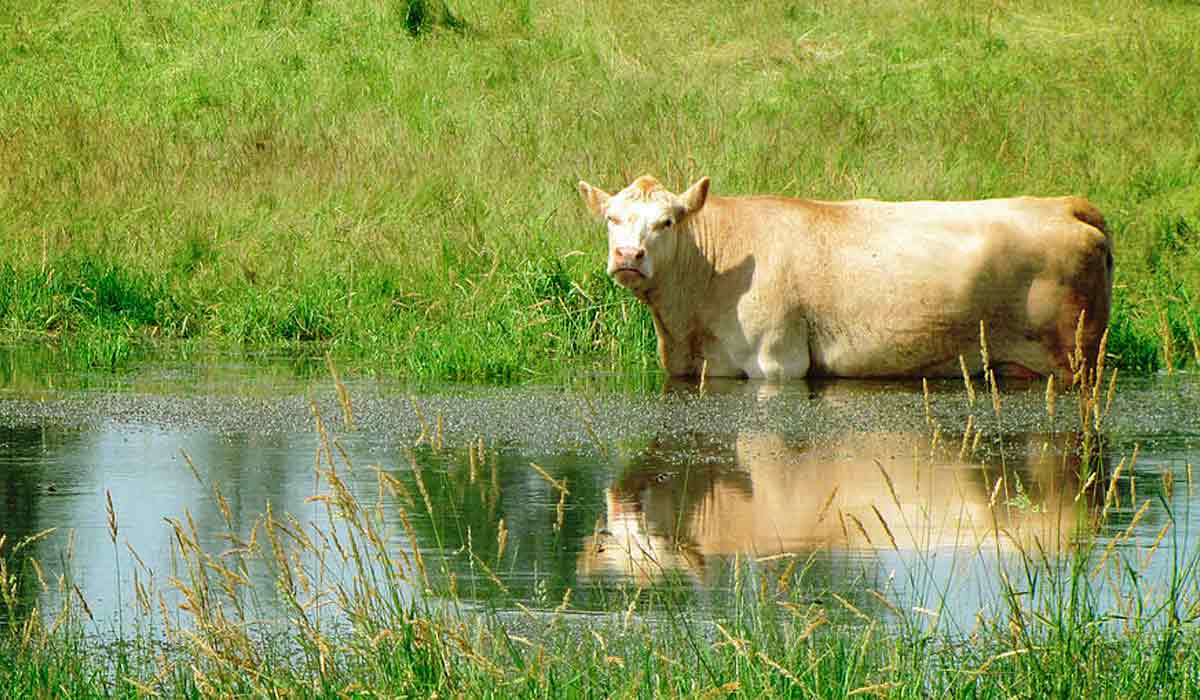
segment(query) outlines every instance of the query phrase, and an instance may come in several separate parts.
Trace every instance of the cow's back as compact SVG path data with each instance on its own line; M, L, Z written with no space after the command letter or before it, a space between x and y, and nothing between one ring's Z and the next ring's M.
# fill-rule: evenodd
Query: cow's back
M755 197L725 200L722 214L728 234L740 238L735 246L755 261L754 297L761 305L787 309L789 318L803 317L808 326L812 373L845 376L953 374L964 348L977 346L981 319L999 346L1020 345L1035 335L1039 343L1054 334L1055 355L1067 352L1060 341L1066 325L1076 323L1081 304L1096 327L1107 325L1111 292L1111 240L1098 209L1076 197L999 199L959 202L887 202L872 200L833 202ZM1021 347L1011 360L1041 373L1052 370L1031 347ZM782 316L767 322L789 322ZM1070 318L1060 317L1065 307Z

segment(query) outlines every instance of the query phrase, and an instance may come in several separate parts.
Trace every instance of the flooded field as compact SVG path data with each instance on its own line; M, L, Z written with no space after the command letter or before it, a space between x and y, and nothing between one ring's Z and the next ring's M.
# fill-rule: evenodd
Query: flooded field
M901 607L966 632L979 616L999 613L1029 558L1053 562L1086 543L1096 543L1088 564L1100 581L1100 607L1120 612L1129 584L1148 592L1165 585L1197 552L1200 445L1200 383L1190 376L1120 377L1100 427L1081 428L1078 397L1066 391L1048 405L1045 383L1011 383L994 397L975 381L973 403L963 382L851 382L667 384L652 379L597 376L550 387L411 386L345 374L340 388L323 361L222 359L146 364L121 373L61 374L36 352L0 352L0 534L39 562L44 588L31 576L19 590L23 608L55 611L64 591L84 599L99 631L114 630L146 609L184 622L196 582L188 562L202 550L216 563L207 571L220 580L224 561L239 580L229 598L247 617L267 621L293 614L279 588L283 568L318 610L359 579L376 575L382 560L349 567L345 518L377 517L364 532L410 573L398 595L526 615L555 610L581 615L625 611L642 599L707 615L734 603L743 588L804 587L804 599L828 603L848 616L885 620ZM274 546L268 530L308 544L302 555L249 557Z

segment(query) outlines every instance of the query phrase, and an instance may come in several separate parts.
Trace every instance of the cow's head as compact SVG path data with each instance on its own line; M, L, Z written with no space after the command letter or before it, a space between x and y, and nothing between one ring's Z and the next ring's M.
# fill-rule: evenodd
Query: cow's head
M674 250L680 222L703 207L708 195L710 178L704 176L682 194L676 195L667 190L652 176L642 176L616 195L612 195L583 181L579 182L579 190L588 207L596 217L606 220L609 240L608 273L620 284L636 292L650 287L658 270L669 263Z

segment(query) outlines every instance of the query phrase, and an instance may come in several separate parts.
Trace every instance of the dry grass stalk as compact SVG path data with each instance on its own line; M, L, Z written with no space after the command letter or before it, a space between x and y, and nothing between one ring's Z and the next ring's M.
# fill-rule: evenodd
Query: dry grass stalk
M29 557L28 560L34 570L39 583L39 586L43 592L47 592L49 589L42 567L36 558ZM8 580L5 578L0 576L0 580Z
M1118 374L1118 368L1113 368L1110 377L1109 386L1103 413L1106 417L1110 412L1115 393L1115 387Z
M898 498L893 481L881 462L877 459L873 459L874 462L884 479L890 495L891 495L893 502L900 511L904 510Z
M20 540L12 547L11 556L15 556L23 549L37 543L57 531L58 527L51 527L25 537ZM2 550L3 541L6 537L0 538L0 550Z
M755 654L760 660L779 673L793 684L799 686L801 685L801 682L796 676L779 664L774 661L764 651L759 651Z
M148 590L141 584L139 571L134 568L134 584L135 600L142 615L149 616L152 612L152 608Z
M1000 395L997 384L994 370L987 370L987 378L989 383L993 407L995 415L999 417L1001 413L1001 406Z
M111 490L105 489L106 503L106 511L108 531L111 543L115 546L118 533L118 527L117 520L111 497Z
M828 623L828 618L824 610L818 610L816 617L809 622L797 638L801 641L808 639L818 628Z
M511 595L511 593L507 587L491 567L481 558L476 555L473 555L476 563L480 565L489 578L497 587L500 590L507 595ZM414 546L414 552L416 549Z
M8 563L6 558L0 558L0 596L2 596L6 607L10 612L16 609L18 604L17 586L19 585L17 578L11 575L8 569Z
M417 566L418 571L421 577L421 581L426 590L432 590L422 554L419 547L415 545L419 541L408 517L407 513L402 507L398 507L397 511L406 534L409 539L409 542L414 543L412 550L413 558Z
M336 366L330 353L326 353L326 362L331 376L334 382L336 394L343 411L344 425L347 430L352 431L356 429L356 422L349 394L337 370Z
M1192 348L1194 361L1197 367L1200 367L1200 334L1198 334L1194 319L1191 313L1184 313L1185 320L1188 333L1189 342Z
M415 397L410 396L409 399L417 418L421 429L420 433L414 442L413 447L418 446L429 439L429 427L420 406Z
M404 499L410 507L415 502L407 488L397 479L381 467L376 466L375 469L377 476L378 487L381 499L384 492L390 493L393 497Z
M970 675L977 678L985 673L995 662L1029 652L1027 648L1011 650L992 656Z
M922 378L923 396L923 400L925 415L928 427L933 428L934 424L932 414L930 394L928 383L926 378Z
M81 605L84 612L91 621L95 621L93 614L82 592L77 585L72 584L72 587Z
M1086 310L1081 310L1077 323L1074 339L1074 349L1073 354L1068 355L1069 364L1073 374L1072 387L1086 380L1086 359L1083 350L1083 339L1084 327L1086 316Z
M1127 464L1123 458L1111 476L1109 487L1107 490L1104 504L1102 509L1101 520L1104 520L1110 507L1115 504L1119 507L1119 497L1117 493L1117 484L1123 470L1127 466L1130 471L1132 474L1140 449L1140 445L1135 444L1132 454Z
M233 529L233 518L231 509L220 488L218 482L214 481L212 485L212 489L222 516L227 528Z
M1106 361L1107 345L1109 334L1109 330L1107 327L1102 334L1095 362L1094 378L1092 383L1093 397L1093 401L1099 403L1099 391L1102 383Z
M1163 525L1149 549L1143 562L1143 570L1148 568L1160 544L1172 525L1170 520Z
M626 630L630 625L638 604L640 597L643 592L643 588L640 585L636 590L625 610L623 617L623 626Z
M584 395L582 405L577 407L578 414L583 425L586 433L601 454L607 456L607 448L603 441L601 441L594 427L594 423L591 417L595 415L594 408L589 397Z
M197 468L189 454L181 448L180 452L184 459L190 471L198 483L203 484L203 480Z
M1045 396L1047 415L1052 423L1055 417L1056 407L1055 374L1050 374L1047 381Z
M556 508L556 519L554 527L555 531L559 531L563 528L565 515L565 503L568 492L565 487L566 480L564 478L563 482L564 486L560 493Z
M879 591L875 589L870 589L868 592L873 596L891 612L898 618L902 616L900 610Z
M353 462L340 439L334 438L332 442L333 447L335 447L342 460L342 464L346 467L346 471L352 472L354 468Z
M985 377L990 369L990 360L986 332L985 322L981 318L980 323L980 344L982 364L982 371Z
M966 426L962 438L958 458L961 461L966 460L968 453L968 447L971 441L972 432L974 428L974 415L968 415Z
M566 487L566 480L560 481L555 479L550 475L539 465L531 462L530 465L543 479L562 494L570 494Z
M433 517L435 513L429 493L425 485L423 477L423 471L416 459L415 454L410 451L408 454L410 461L411 472L418 489L418 491L421 495L428 514Z
M732 646L739 653L744 653L749 643L747 640L733 637L725 628L721 623L717 622L713 624L724 637L725 641L714 644L714 647L725 646Z
M959 357L960 366L968 401L968 406L973 408L976 397L973 384L964 356L960 354Z
M1084 495L1092 484L1096 481L1098 471L1092 471L1085 482L1081 486L1076 495L1073 501L1078 502L1080 498Z
M706 394L708 367L708 359L705 358L702 365L699 386L699 394Z
M1004 477L1002 476L997 478L990 495L988 503L989 509L994 508L999 494L1004 483Z
M852 513L844 513L844 516L849 518L857 528L869 545L874 547L874 545L862 522Z
M497 553L496 558L497 566L499 566L505 551L508 539L508 530L505 521L502 517L498 523L497 538Z
M1174 339L1173 332L1170 326L1165 308L1158 306L1159 328L1159 334L1162 340L1162 353L1163 363L1169 376L1174 373Z
M835 484L829 495L823 504L817 515L816 523L819 524L823 521L829 510L838 492L839 485Z
M1147 499L1134 515L1126 529L1117 537L1111 539L1105 549L1100 559L1092 570L1092 576L1095 577L1102 569L1112 552L1119 543L1128 539L1132 536L1134 529L1148 510L1151 502Z
M1119 498L1117 492L1117 486L1118 480L1126 465L1126 459L1122 458L1117 467L1110 476L1109 485L1107 489L1100 517L1102 521L1106 518L1109 507L1115 503L1119 508Z
M800 559L793 556L781 572L777 578L777 585L781 592L785 593L789 591L792 583L792 575Z
M857 617L868 623L873 623L876 621L864 613L844 598L835 592L830 591L830 595L834 598L846 609Z
M896 541L888 524L881 513L873 503L871 507L878 519L884 529L886 535L891 543L893 550L899 551Z

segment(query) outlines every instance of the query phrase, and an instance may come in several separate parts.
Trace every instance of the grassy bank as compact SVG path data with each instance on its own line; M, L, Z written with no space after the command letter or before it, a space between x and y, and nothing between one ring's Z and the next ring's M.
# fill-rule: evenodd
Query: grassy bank
M204 547L191 516L165 518L172 551L170 571L151 571L126 541L121 516L109 503L107 526L113 549L115 591L126 612L115 620L98 620L71 574L71 557L37 563L31 539L0 543L0 687L7 697L301 696L336 697L857 697L1179 697L1200 696L1199 554L1182 545L1188 515L1177 528L1171 511L1156 541L1129 536L1148 504L1119 481L1136 456L1124 455L1115 469L1086 453L1061 455L1079 491L1071 544L1030 543L1005 532L1011 556L999 557L994 581L954 580L961 587L997 585L996 603L969 620L956 620L939 607L918 607L889 581L865 583L859 596L840 596L810 574L811 557L801 554L743 559L733 565L728 586L714 588L704 610L679 605L671 586L599 585L608 597L603 615L581 611L574 603L584 592L536 602L510 591L501 577L514 556L501 521L495 537L471 537L461 508L437 514L429 493L440 488L491 500L498 485L475 469L491 461L492 445L444 448L439 433L430 434L421 449L444 452L450 470L392 469L351 464L331 427L318 416L317 476L310 511L293 516L269 509L254 522L238 522L220 486L203 478L204 465L192 466L198 489L208 489L225 520L218 547ZM1096 444L1093 417L1105 398L1086 389L1058 400L1059 426L1086 434L1082 444ZM438 522L468 536L453 565L429 552L445 548ZM997 509L1036 513L1043 503L996 502L996 492L1014 476L1000 463L992 498ZM1169 562L1165 580L1149 580L1140 573L1152 557ZM1195 488L1164 473L1161 491L1148 496L1171 502L1171 490ZM932 427L930 452L889 466L905 470L931 458L941 430ZM1105 541L1091 538L1114 518L1126 533ZM656 576L670 577L671 565L651 557L640 559ZM543 477L574 508L569 487L543 471ZM271 590L251 590L250 579L268 570ZM263 619L263 609L282 609L280 620ZM425 516L427 531L418 537L414 523ZM278 608L263 605L263 596L277 596ZM958 435L943 436L956 451ZM935 600L954 591L934 590ZM981 416L993 409L981 400Z
M666 5L647 18L645 6L627 3L333 0L224 3L92 3L34 0L0 10L0 300L0 341L58 342L82 362L106 364L163 337L234 347L281 348L311 343L419 377L519 379L574 359L622 367L652 363L653 334L645 312L602 276L603 234L578 201L573 184L580 178L614 189L649 171L677 190L706 174L720 193L772 192L822 198L952 198L1069 193L1091 197L1106 214L1117 241L1116 304L1110 350L1123 368L1195 364L1200 270L1200 85L1192 76L1200 58L1196 4L1099 0L1087 3L695 3Z

